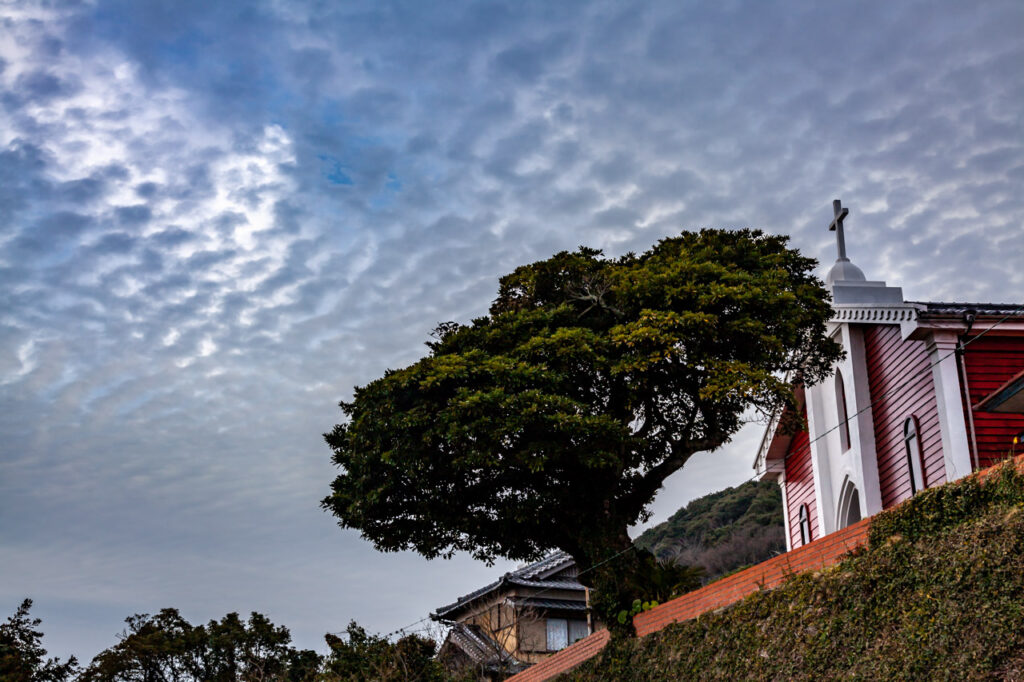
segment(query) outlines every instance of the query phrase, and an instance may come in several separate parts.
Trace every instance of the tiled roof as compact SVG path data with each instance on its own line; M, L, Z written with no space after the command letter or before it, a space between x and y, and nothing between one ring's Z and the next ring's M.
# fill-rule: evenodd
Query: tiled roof
M455 602L439 608L430 616L436 620L443 620L449 614L467 604L507 585L534 587L542 589L577 590L583 591L584 587L578 581L572 580L547 580L543 579L573 565L573 558L565 552L557 551L538 561L521 567L504 575L500 579L461 597Z
M506 580L506 584L535 587L546 589L575 590L584 590L583 586L577 580L526 580L516 577L510 577Z
M948 302L912 302L908 301L907 304L917 307L922 315L962 315L968 312L973 312L979 315L1024 315L1024 304L976 303Z
M520 568L510 574L511 576L523 578L529 580L545 577L574 563L573 559L570 555L563 551L557 551L538 561Z
M483 632L478 626L461 623L456 623L449 633L446 643L456 648L468 658L476 664L491 669L499 669L508 672L515 672L525 668L526 664L519 661Z
M527 597L513 598L513 603L517 606L558 610L586 611L586 602L581 600L550 599Z

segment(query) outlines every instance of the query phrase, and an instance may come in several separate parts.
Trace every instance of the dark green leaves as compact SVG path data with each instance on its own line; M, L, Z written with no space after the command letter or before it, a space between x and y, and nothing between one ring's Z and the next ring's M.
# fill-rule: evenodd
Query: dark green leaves
M681 467L693 452L717 448L738 430L742 413L751 408L769 412L792 401L792 387L780 377L794 370L813 383L827 374L840 351L824 334L831 311L826 293L812 273L815 262L786 247L787 239L754 231L706 230L663 240L646 253L609 259L598 250L583 248L518 268L502 279L490 313L467 324L445 323L436 328L428 357L357 389L352 402L341 405L348 420L326 436L341 471L323 505L346 527L357 528L381 550L414 549L429 557L466 549L485 559L501 556L526 560L551 547L563 548L583 560L582 554L600 553L586 537L625 537L665 478Z

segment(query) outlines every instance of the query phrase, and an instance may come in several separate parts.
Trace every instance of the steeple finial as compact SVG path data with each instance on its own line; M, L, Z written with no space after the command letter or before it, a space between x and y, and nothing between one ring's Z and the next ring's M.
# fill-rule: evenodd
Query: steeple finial
M837 241L838 260L848 260L846 253L844 232L843 229L843 221L849 212L848 208L842 207L840 199L835 199L833 202L834 217L829 226L829 230L837 233L836 237Z
M836 282L851 281L862 282L866 280L862 271L847 258L843 222L849 213L848 208L842 207L840 199L834 199L833 204L834 216L828 230L836 232L836 236L838 256L837 260L826 277L826 284L832 285Z

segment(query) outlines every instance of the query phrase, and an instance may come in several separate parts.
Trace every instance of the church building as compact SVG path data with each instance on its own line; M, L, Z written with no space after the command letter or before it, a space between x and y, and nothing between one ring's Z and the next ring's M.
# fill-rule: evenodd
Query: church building
M849 211L836 200L830 229L837 234L838 258L826 279L835 310L828 331L846 352L832 376L816 386L797 389L799 414L776 414L762 440L754 467L762 479L776 479L782 488L787 549L793 549L895 505L924 489L963 477L1024 449L1024 304L905 302L901 288L870 280L846 255L843 223ZM795 421L803 424L797 428L784 426Z

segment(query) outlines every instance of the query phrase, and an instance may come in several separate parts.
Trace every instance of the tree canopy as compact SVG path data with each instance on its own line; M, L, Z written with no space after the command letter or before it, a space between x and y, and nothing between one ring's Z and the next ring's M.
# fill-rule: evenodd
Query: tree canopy
M499 556L527 561L554 547L568 551L584 569L631 545L626 529L647 516L647 506L667 476L680 469L694 453L717 449L735 433L750 410L770 412L794 401L790 375L811 384L825 377L842 352L824 333L831 310L828 296L813 272L816 262L787 247L788 238L755 231L701 230L662 240L645 253L612 258L585 246L520 268L502 278L489 314L467 324L443 323L436 329L426 358L355 389L353 400L340 403L346 420L324 435L341 470L323 504L344 527L356 528L382 551L414 549L428 558L465 550L486 561Z
M312 650L300 650L291 646L291 636L287 627L274 625L267 617L254 611L246 621L235 612L203 625L192 625L175 608L167 608L154 615L138 614L128 617L118 643L99 653L83 671L73 656L64 662L46 657L39 620L28 617L32 602L27 598L5 623L0 624L0 682L210 682L350 682L368 680L383 682L435 682L457 679L448 674L434 656L437 647L432 640L410 633L393 642L382 636L369 634L353 620L342 637L330 633L324 636L330 651L324 657Z
M83 682L312 682L319 670L321 659L313 650L295 650L290 644L291 636L287 627L275 625L265 616L254 611L246 622L235 613L228 614L219 621L212 620L206 625L192 625L174 608L165 608L155 615L137 614L126 619L127 626L118 643L97 655L79 678Z
M67 682L78 672L77 660L73 656L63 662L56 658L47 658L47 653L42 644L43 633L37 629L41 623L41 619L29 617L32 601L26 598L4 624L0 624L0 680L7 682Z

